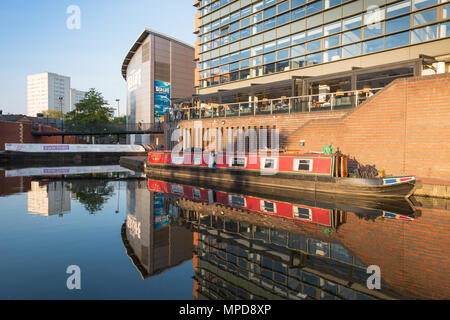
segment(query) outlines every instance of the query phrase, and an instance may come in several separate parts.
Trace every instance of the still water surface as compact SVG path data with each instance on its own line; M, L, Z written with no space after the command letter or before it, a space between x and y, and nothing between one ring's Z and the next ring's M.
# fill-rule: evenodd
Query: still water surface
M70 175L67 171L45 171L0 172L0 299L300 299L450 299L450 235L450 204L444 200L417 199L412 203L407 203L358 207L353 203L329 203L310 198L282 199L273 195L249 194L149 179L126 172L110 174L99 173ZM81 290L68 290L66 268L75 264L81 268ZM369 265L378 265L381 271L381 290L369 290L366 285Z

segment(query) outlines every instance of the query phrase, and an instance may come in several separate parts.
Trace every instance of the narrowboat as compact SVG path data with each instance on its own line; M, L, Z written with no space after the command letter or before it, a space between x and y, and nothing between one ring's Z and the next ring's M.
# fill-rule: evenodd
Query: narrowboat
M315 192L348 195L355 197L400 198L407 198L411 196L417 186L417 179L413 176L407 176L380 178L348 178L348 157L341 154L328 155L320 153L282 153L275 155L250 154L252 153L228 155L224 153L212 154L214 153L188 152L177 154L167 151L153 151L149 153L146 165L146 172L163 177L169 177L190 178L201 184L213 182L245 187L251 185L270 186L274 188L283 188Z
M209 189L190 185L186 185L173 182L149 179L148 184L149 191L166 194L196 202L207 204L215 204L227 207L246 211L250 213L279 218L304 224L314 225L328 229L336 230L345 220L342 215L345 211L335 205L322 202L313 202L306 199L298 199L287 201L254 195L244 195L240 193ZM386 211L390 208L380 209L352 208L352 212L365 218L373 219L382 218L393 219L407 221L414 221L417 213L407 204L408 208L412 211L407 215Z

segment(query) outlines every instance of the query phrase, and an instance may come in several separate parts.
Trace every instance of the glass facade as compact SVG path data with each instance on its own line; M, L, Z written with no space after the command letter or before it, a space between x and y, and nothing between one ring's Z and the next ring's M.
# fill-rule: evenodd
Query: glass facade
M247 79L363 55L442 38L449 36L449 6L446 0L358 0L354 1L344 0L233 0L223 1L202 0L198 8L200 13L199 46L199 76L201 88Z

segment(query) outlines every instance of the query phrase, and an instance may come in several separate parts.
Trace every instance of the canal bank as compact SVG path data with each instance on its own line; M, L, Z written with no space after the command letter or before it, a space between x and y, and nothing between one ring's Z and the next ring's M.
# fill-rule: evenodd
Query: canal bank
M7 169L16 168L51 166L104 165L118 164L122 156L142 156L146 154L145 150L142 146L132 145L80 145L58 144L6 144L6 151L0 151L0 167Z
M241 182L234 177L215 179L208 175L188 174L179 170L166 170L159 168L150 168L146 166L146 157L140 156L125 156L120 158L120 165L133 171L144 172L153 177L182 179L186 181L192 181L205 184L207 185L211 183L224 183L226 186L232 183L244 188L258 187L275 188L279 188L280 186L289 187L284 184L277 184L277 178L273 177L260 177L258 176L252 177L251 181ZM430 197L446 199L450 199L450 181L445 179L435 179L423 177L418 177L419 182L412 196ZM294 188L295 186L289 186Z

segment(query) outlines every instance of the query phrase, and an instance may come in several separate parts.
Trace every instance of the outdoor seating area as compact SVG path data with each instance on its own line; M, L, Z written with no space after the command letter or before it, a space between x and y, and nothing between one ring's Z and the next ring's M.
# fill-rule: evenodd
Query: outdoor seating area
M380 90L381 88L372 89L367 89L351 91L339 91L331 93L322 93L311 95L292 97L282 97L278 99L266 99L244 102L221 104L196 101L172 103L169 113L169 121L182 120L235 117L289 113L310 112L354 108L361 104Z

